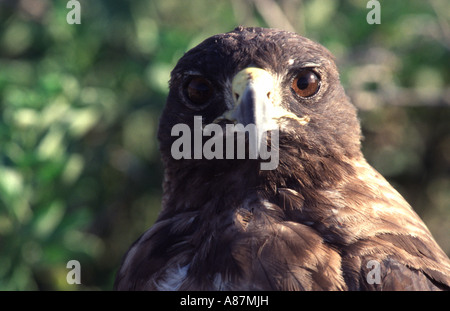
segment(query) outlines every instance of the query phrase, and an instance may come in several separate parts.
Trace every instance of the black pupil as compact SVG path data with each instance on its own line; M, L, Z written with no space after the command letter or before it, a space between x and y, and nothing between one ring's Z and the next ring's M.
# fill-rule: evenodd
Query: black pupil
M297 83L297 87L301 90L303 90L307 89L309 85L316 82L316 78L314 73L310 72L305 72L303 75L299 76Z
M189 83L187 88L188 96L191 101L196 104L202 104L204 103L210 98L211 94L211 86L207 80L206 79L197 77L198 78L193 78Z

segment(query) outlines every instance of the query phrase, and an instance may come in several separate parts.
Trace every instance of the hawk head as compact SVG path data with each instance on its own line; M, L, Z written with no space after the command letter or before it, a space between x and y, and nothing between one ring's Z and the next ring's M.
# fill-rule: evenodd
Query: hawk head
M238 27L234 31L210 37L182 57L172 72L168 99L161 118L158 136L163 160L165 164L167 180L172 180L171 175L189 171L190 180L212 180L211 174L227 173L233 170L246 173L246 178L253 176L256 183L271 181L278 178L283 181L292 176L292 161L304 163L301 179L306 183L319 183L326 179L333 179L333 173L322 166L337 159L348 159L361 157L360 146L361 131L355 108L350 102L339 81L339 75L331 53L321 45L294 33L271 29ZM235 157L231 160L223 156L221 161L197 158L193 155L195 146L201 149L208 137L204 136L201 145L191 144L191 159L173 159L173 144L178 138L172 131L176 124L187 124L192 130L192 141L194 141L194 117L201 117L203 127L209 124L220 124L223 128L222 134L227 135L226 124L255 125L258 147L265 132L278 131L279 145L275 156L279 156L274 170L265 171L253 162L263 161L241 161ZM254 184L250 187L263 187L271 185ZM208 186L203 183L199 187Z

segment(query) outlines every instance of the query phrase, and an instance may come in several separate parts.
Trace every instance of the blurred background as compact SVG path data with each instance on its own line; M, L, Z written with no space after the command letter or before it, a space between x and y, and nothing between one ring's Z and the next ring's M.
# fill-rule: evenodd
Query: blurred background
M385 1L381 3L381 25L370 25L366 22L367 0L286 0L178 1L174 0L96 1L81 1L81 24L68 25L66 0L0 0L0 290L110 290L122 256L133 242L154 222L159 212L161 197L162 170L156 138L158 119L168 91L167 83L170 71L182 54L210 35L230 31L238 25L272 27L293 30L326 46L336 57L344 87L359 111L365 137L363 148L368 161L386 177L422 217L443 249L450 255L450 4L447 0ZM81 285L69 285L66 281L68 260L78 260L81 265Z

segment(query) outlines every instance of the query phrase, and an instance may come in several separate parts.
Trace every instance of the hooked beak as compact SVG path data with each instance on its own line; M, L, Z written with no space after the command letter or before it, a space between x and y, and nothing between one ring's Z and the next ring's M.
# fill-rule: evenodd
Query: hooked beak
M269 131L279 131L279 126L278 122L282 118L294 119L303 126L309 122L309 117L306 116L301 118L283 108L277 100L278 95L275 90L275 79L270 73L263 69L254 67L247 67L236 74L232 81L232 90L234 102L233 108L226 112L218 119L226 119L235 123L246 126L251 124L254 125L257 145L259 147L261 143L265 142L263 134Z
M258 129L257 142L261 137L263 132L278 128L274 118L275 107L271 99L274 93L274 80L271 74L261 68L249 67L239 72L234 78L232 82L232 89L234 101L234 108L228 112L230 119L246 126L253 123Z
M278 126L276 120L276 106L273 104L272 99L274 92L274 80L271 74L262 69L253 67L248 67L237 73L232 82L232 90L234 102L233 108L226 112L222 117L238 124L242 124L246 127L249 125L253 125L252 129L256 139L258 149L263 140L264 131L278 130Z

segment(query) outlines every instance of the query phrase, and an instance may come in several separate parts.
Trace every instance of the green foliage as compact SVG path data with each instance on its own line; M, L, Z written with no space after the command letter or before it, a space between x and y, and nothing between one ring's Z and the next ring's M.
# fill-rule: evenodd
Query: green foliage
M81 1L81 25L70 25L66 23L67 1L8 1L0 3L0 290L27 290L44 289L59 290L110 289L122 256L134 240L155 221L160 208L162 173L156 137L159 114L164 104L170 70L183 53L210 35L231 30L237 25L278 27L279 20L270 20L261 5L254 1L191 1L157 0L120 1L116 0ZM450 73L449 4L445 1L382 1L381 25L367 25L365 1L308 0L304 1L269 1L286 14L285 19L295 30L324 44L336 55L344 83L355 104L360 107L365 137L364 150L370 162L388 177L424 218L442 247L450 254L450 178L449 89ZM67 262L73 259L80 261L82 285L70 285L66 283Z

